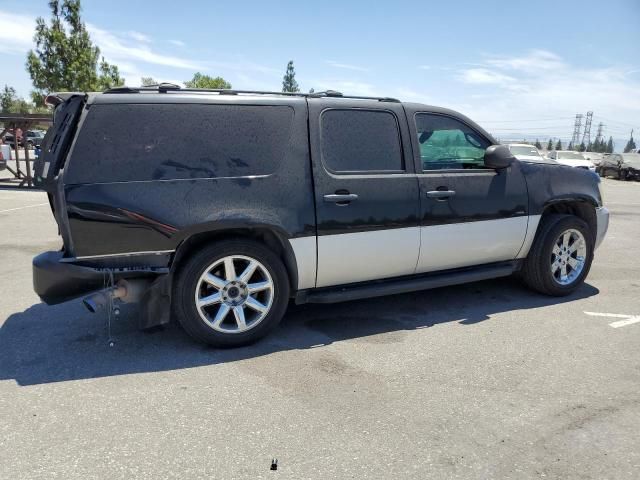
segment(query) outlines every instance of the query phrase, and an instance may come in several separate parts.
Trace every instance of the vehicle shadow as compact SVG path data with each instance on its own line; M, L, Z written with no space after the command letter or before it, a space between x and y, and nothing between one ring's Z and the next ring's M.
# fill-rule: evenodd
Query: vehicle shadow
M173 324L150 333L137 331L134 320L137 310L125 305L120 316L112 322L113 347L109 347L105 315L88 314L78 300L51 307L41 304L34 305L23 312L12 314L0 329L0 380L14 380L21 386L139 373L164 371L233 362L289 350L316 348L333 343L366 337L384 344L390 332L409 331L449 322L472 326L498 313L550 306L596 295L598 290L587 283L571 296L562 298L547 297L527 290L514 279L507 278L491 281L330 305L292 305L278 329L265 339L251 346L229 350L214 349L194 342L177 326Z

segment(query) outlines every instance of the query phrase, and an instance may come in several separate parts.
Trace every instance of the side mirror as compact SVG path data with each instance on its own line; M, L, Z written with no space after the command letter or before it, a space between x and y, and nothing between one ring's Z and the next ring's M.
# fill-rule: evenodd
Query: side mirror
M509 167L515 160L515 158L507 147L503 145L492 145L486 149L484 157L484 165L487 167L497 169L501 169Z

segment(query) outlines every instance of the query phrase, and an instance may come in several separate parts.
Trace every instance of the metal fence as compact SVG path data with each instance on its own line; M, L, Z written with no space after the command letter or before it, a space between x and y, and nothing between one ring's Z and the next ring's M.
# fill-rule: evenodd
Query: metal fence
M11 147L11 158L3 158L6 163L6 174L0 176L0 186L23 188L34 188L32 162L35 158L35 150L31 152L28 145L27 132L34 129L34 127L42 125L50 126L53 120L51 115L41 114L22 114L0 113L0 122L3 126L0 130L0 144L4 143L5 135L8 133L12 135L13 139ZM23 149L19 145L18 131L22 131L22 137ZM1 149L5 152L6 148Z

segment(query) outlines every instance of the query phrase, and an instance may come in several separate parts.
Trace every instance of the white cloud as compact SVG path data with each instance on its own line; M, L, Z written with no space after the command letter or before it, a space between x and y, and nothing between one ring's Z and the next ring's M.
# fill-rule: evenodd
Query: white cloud
M533 50L521 56L493 56L488 58L481 67L466 68L458 71L455 78L466 86L464 93L464 105L452 105L482 123L485 119L488 128L504 138L511 131L518 130L518 134L529 132L542 138L553 136L570 137L573 126L572 117L577 113L594 112L592 135L598 122L607 118L637 126L640 115L640 78L631 74L631 66L597 67L574 66L554 53L540 50ZM623 135L622 131L609 124L605 130L605 135ZM545 122L528 122L522 119L535 119L539 118L550 119Z
M494 57L487 60L487 63L498 68L527 72L537 72L545 70L552 70L567 66L559 56L549 51L535 49L530 51L527 55L519 57Z
M477 84L496 85L505 86L515 83L516 79L512 77L493 70L490 70L486 68L469 68L471 69L466 69L460 72L459 79L465 83L472 84Z
M118 65L123 62L141 62L168 67L195 71L200 70L206 70L206 66L202 63L184 58L167 55L153 51L145 42L137 42L132 44L128 38L122 37L91 24L87 24L92 40L99 46L102 54L110 61Z
M33 46L33 38L35 27L35 17L20 14L16 14L0 11L0 52L10 54L22 55Z
M180 47L185 47L186 45L184 41L174 39L172 40L168 40L169 43L175 46Z
M147 35L140 32L134 31L130 31L126 33L128 36L137 41L143 43L149 43L151 42L151 38Z
M350 70L355 71L366 72L370 70L367 68L355 65L337 62L332 60L328 60L324 62L330 66L336 68Z

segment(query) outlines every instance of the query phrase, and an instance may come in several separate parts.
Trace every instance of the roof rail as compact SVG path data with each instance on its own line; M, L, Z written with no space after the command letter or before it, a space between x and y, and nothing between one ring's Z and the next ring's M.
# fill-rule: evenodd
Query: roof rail
M309 93L264 91L250 90L224 89L183 88L178 85L169 83L161 83L161 84L137 87L130 87L124 86L111 88L105 91L104 94L125 93L158 92L159 93L176 92L187 93L216 93L220 95L236 95L241 94L270 95L291 96L307 98L340 98L370 100L376 100L382 102L392 102L399 103L399 100L391 97L377 97L365 96L345 95L339 91L329 90Z

